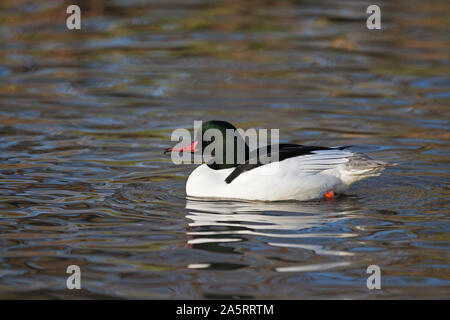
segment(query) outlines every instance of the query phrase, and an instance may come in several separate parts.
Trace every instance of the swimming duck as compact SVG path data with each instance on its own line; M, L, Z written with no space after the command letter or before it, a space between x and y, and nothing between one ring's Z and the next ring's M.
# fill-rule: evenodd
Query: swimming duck
M303 201L321 198L334 198L336 193L342 193L354 182L370 177L379 175L387 163L374 160L363 154L348 150L349 146L327 147L292 144L283 144L271 145L258 149L250 150L243 137L236 131L236 127L225 121L214 120L202 123L201 129L191 144L178 148L169 148L165 152L186 152L196 154L202 153L215 139L205 139L205 132L210 129L214 129L222 134L223 140L223 147L212 153L211 159L206 163L199 165L189 176L186 185L186 193L188 197L198 198L251 200L268 201L295 200ZM244 139L242 157L239 162L238 139ZM234 143L230 143L230 137L225 133L231 129L234 133ZM222 159L232 159L226 162Z

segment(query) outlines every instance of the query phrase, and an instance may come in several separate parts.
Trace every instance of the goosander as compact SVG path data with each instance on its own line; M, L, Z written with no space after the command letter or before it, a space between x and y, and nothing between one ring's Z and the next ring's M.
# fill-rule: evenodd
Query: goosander
M245 162L237 161L237 153L236 144L231 144L234 148L228 148L226 130L237 130L235 126L225 121L214 120L201 123L201 136L197 136L192 144L179 148L168 148L165 152L174 152L203 153L205 149L213 140L205 140L205 132L209 129L214 129L221 133L224 138L222 153L222 159L228 159L226 154L231 153L232 163L223 163L216 160L213 155L212 161L200 165L189 176L186 185L186 193L188 197L197 198L269 201L296 200L303 201L321 198L334 198L336 193L344 192L353 183L365 178L379 175L387 164L383 162L374 160L363 154L353 152L348 150L349 146L329 147L311 146L292 144L280 144L267 146L267 155L276 155L276 161L264 162L260 160L259 148L253 156L245 142ZM276 150L277 154L271 154L271 150Z

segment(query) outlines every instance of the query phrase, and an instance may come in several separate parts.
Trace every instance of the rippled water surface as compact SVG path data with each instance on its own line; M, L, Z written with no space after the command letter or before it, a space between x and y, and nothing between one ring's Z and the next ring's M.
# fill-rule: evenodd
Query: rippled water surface
M82 10L82 31L70 31L65 27L66 9L71 1L0 1L0 298L13 298L450 298L449 245L449 128L450 94L449 5L447 1L378 1L382 11L382 30L369 31L365 25L367 2L347 1L137 1L77 1ZM354 145L353 149L398 166L388 168L383 175L356 183L345 195L331 201L265 203L186 201L184 183L194 166L174 164L161 152L172 144L169 137L175 128L191 128L194 120L225 119L243 128L279 128L282 142L322 145ZM79 264L82 274L82 290L66 290L66 266ZM382 270L382 290L367 290L367 266L377 264Z

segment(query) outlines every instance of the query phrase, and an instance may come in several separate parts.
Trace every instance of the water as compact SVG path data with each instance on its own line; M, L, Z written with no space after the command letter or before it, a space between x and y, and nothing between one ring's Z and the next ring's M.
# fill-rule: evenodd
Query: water
M65 26L67 3L59 1L1 1L0 10L0 298L236 298L450 298L449 245L449 104L450 90L448 2L380 1L383 31L368 31L365 26L367 2L346 1L214 1L76 1L82 7L82 31L68 31ZM282 142L322 145L354 145L353 149L398 166L388 168L383 175L356 183L345 195L333 201L263 203L186 201L184 188L186 179L194 166L175 166L162 151L169 146L172 129L192 127L194 120L224 119L242 128L279 128ZM66 289L66 267L76 263L82 271L82 290ZM374 264L382 268L381 290L367 290L367 266Z

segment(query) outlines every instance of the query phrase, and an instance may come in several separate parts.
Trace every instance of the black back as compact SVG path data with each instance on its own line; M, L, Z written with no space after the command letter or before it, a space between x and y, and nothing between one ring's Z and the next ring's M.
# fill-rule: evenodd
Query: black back
M262 154L262 148L259 148L255 153L256 153L252 158L251 154L244 164L235 165L235 168L231 173L225 180L226 183L229 184L241 174L261 166L268 163L273 162L272 159L262 159L265 157L272 157L271 146L267 146L267 151ZM293 144L278 144L278 161L282 161L286 159L304 155L312 154L313 151L324 150L342 150L351 146L334 147L336 148L313 146L309 146ZM275 157L275 154L272 156Z

